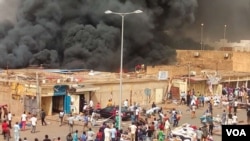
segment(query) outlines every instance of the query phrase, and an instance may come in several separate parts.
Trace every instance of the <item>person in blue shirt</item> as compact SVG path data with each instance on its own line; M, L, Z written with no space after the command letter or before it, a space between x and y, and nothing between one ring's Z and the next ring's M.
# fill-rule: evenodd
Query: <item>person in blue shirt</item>
M131 114L131 123L134 123L135 121L135 115L133 114Z
M110 129L111 137L111 141L115 141L116 139L116 137L117 131L115 127L113 127Z
M201 94L199 97L200 103L204 108L205 97Z
M74 134L73 132L73 141L78 141L79 137L78 136L78 130L76 130Z
M87 139L86 132L84 130L80 138L80 141L87 141Z

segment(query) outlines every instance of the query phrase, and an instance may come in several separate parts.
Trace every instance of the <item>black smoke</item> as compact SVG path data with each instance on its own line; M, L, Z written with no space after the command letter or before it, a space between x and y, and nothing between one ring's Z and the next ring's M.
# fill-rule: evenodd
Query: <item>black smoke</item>
M107 15L103 13L108 9L117 12L130 12L139 9L144 13L125 16L124 45L124 67L128 69L132 68L137 64L155 65L168 64L175 61L176 40L172 39L181 37L182 33L181 29L195 21L195 10L198 5L196 0L20 0L16 16L16 22L12 25L8 22L2 22L0 29L0 67L5 68L7 64L9 68L23 68L32 65L46 64L52 68L82 68L106 71L118 71L120 64L121 17L117 15Z

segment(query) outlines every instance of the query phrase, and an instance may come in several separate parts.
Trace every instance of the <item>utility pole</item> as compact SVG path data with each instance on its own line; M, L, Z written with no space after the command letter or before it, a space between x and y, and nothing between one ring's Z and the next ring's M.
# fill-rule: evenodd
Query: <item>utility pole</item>
M39 111L40 113L41 107L41 100L40 92L39 88L40 90L39 83L39 79L38 72L36 72L36 96L37 104L37 108Z
M191 63L189 61L188 66L188 89L190 89L190 69L191 65L190 67Z
M11 89L9 79L10 78L9 76L9 72L8 68L9 70L8 61L6 65L7 75L7 85L9 89ZM13 110L11 109L12 101L12 93L9 93L9 106L8 104L9 111Z
M225 23L224 28L224 32L223 37L224 35L223 39L224 37L223 44L223 52L225 48L226 37L227 25Z
M203 50L203 29L204 25L205 24L201 23L201 43L200 41L201 46L201 50Z

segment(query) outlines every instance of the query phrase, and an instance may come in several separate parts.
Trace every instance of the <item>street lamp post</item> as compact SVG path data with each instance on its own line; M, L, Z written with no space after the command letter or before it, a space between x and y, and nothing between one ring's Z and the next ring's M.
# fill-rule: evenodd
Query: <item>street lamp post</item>
M226 39L226 35L227 25L224 25L224 42Z
M131 14L135 14L142 13L142 11L140 10L136 10L132 12L128 12L124 13L114 12L110 10L105 11L105 14L114 14L118 15L122 17L122 21L121 34L121 53L120 58L121 56L120 61L120 87L119 102L119 109L118 113L120 117L122 114L121 115L122 103L122 83L123 67L123 47L124 31L124 17L127 15ZM118 124L118 128L121 129L121 117L118 119L120 120Z
M226 35L227 25L224 25L224 36L223 40L224 38L223 43L223 51L224 51L226 39Z
M201 23L201 50L203 50L203 29L204 25L205 24Z

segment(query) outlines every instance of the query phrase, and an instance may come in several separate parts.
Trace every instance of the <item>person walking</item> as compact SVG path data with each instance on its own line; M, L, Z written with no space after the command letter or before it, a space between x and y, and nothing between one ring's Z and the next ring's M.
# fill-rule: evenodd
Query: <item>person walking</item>
M74 118L71 114L69 118L68 118L69 132L72 133L73 133L73 128L74 122Z
M6 120L8 115L8 111L7 106L8 105L3 106L4 116L5 121Z
M203 132L202 131L200 127L196 132L196 137L197 141L202 141Z
M80 137L80 141L87 141L87 136L85 131L83 131L82 135Z
M10 111L9 111L7 116L9 128L12 129L11 123L12 119L12 115Z
M20 135L20 127L18 122L17 121L13 127L14 131L13 130L14 136L14 141L19 141Z
M102 129L100 127L99 130L96 135L96 140L94 141L100 141L104 140L103 135Z
M65 114L64 111L60 111L59 114L60 126L62 126L64 115Z
M213 129L214 127L213 118L212 121L209 122L209 125L208 129L209 127L208 131L210 135L213 135Z
M153 130L149 128L150 129L146 130L146 135L147 133L146 140L147 141L152 141L153 139L153 133L154 131Z
M51 138L50 140L47 134L46 133L45 138L43 141L51 141Z
M156 106L155 102L153 102L151 106L151 108L155 108Z
M32 128L31 131L31 133L35 133L36 131L37 119L35 115L33 115L30 119Z
M204 107L205 99L203 95L201 93L199 97L200 103L200 104L203 108Z
M110 130L111 136L111 141L115 141L117 133L117 131L114 125Z
M89 126L88 122L89 124L89 118L87 114L86 113L83 117L83 130L87 131L85 129L87 128L88 130L88 124Z
M104 141L105 136L104 133L105 135L104 131L107 126L106 122L103 122L102 126L99 128L99 133L100 131L99 135L99 137L101 133L101 140L99 141Z
M196 105L194 103L191 108L191 110L192 108L191 113L192 111L191 116L192 119L196 117Z
M176 110L174 114L173 127L177 127L179 123L179 120L177 111Z
M71 131L66 137L66 141L73 141L73 136L72 138Z
M188 107L190 106L191 98L190 90L189 89L187 96L186 94L186 98L187 102L186 103Z
M115 121L115 127L119 127L120 121L121 116L119 116L119 112L117 111L116 110Z
M128 107L128 99L126 99L123 104L124 107L127 111Z
M157 130L158 129L158 125L159 123L157 119L155 117L153 121L154 127L154 129Z
M237 113L238 103L237 99L235 98L233 105L234 107L234 113Z
M73 141L78 141L79 137L78 134L78 130L76 130L74 134L73 132Z
M135 139L136 129L137 131L137 126L133 123L132 124L130 127L131 141L136 141Z
M21 116L21 120L22 130L24 131L25 130L27 117L25 110Z
M91 126L95 126L96 124L97 115L96 111L93 111L90 117L90 120Z
M110 141L111 135L110 136L111 132L110 134L110 129L108 125L107 125L104 130L104 138L105 136L104 141Z
M95 132L90 128L89 129L87 132L87 141L94 141L95 136Z
M158 141L164 141L164 134L163 130L160 130L158 133Z
M247 124L250 125L250 106L248 106L247 109L246 113L247 117Z
M99 102L96 104L96 110L102 109L101 108L101 106Z
M47 124L45 121L46 114L44 110L42 109L40 114L42 126L46 125L44 126L48 125Z
M238 123L238 118L235 112L234 115L232 117L232 121L233 125L237 125Z
M224 125L226 124L227 116L226 110L223 110L223 112L221 118L221 124Z
M5 140L6 137L8 128L8 124L5 119L2 124L2 133L4 137Z
M211 98L208 104L209 104L208 107L209 111L211 114L212 116L213 114L213 102L212 98ZM210 103L210 101L211 101L211 102Z
M138 106L135 110L135 121L138 122L139 122L139 118L140 110Z
M94 103L92 99L90 99L89 104L89 108L94 108Z
M203 134L202 135L202 141L206 141L208 134L208 132L207 125L205 125L201 127L201 130Z
M169 132L170 128L170 123L168 119L165 120L164 129L166 137L168 137Z

